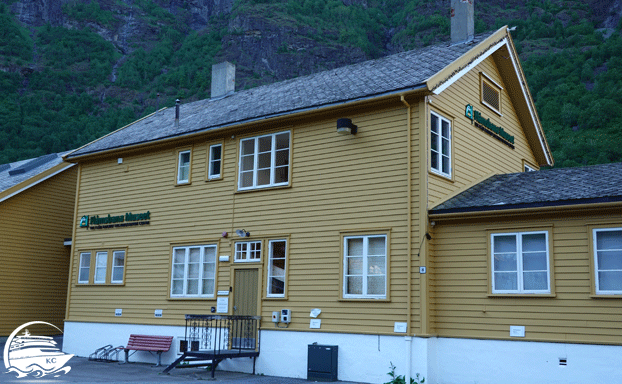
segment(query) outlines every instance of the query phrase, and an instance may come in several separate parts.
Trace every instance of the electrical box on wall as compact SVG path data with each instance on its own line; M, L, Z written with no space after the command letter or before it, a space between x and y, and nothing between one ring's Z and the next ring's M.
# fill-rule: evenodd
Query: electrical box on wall
M272 313L272 322L277 323L280 321L280 313L279 311L275 311L273 312Z
M289 309L282 309L281 312L281 322L286 323L290 323L291 321L291 310Z

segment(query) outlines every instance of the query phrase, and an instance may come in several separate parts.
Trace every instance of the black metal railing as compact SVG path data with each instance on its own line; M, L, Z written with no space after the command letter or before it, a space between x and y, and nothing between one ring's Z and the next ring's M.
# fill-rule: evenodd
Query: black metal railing
M243 353L251 351L259 352L260 341L259 329L261 316L238 316L216 315L186 315L185 340L181 342L180 349L183 351L210 352L217 355L236 353L234 352Z

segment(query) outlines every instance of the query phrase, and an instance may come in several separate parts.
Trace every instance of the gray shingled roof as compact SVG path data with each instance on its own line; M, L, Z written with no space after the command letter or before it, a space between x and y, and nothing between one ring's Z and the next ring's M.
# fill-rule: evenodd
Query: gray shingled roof
M63 156L70 152L62 152L64 153L50 154L32 159L28 159L6 164L0 165L0 193L27 180L45 171L63 163L62 155Z
M174 126L174 108L168 108L135 122L124 128L84 146L69 155L69 159L83 155L205 131L227 126L308 110L404 91L422 88L426 80L460 57L493 33L476 35L474 40L467 44L448 45L447 43L414 50L293 79L233 93L223 98L201 100L181 105L179 127Z
M607 164L575 168L566 168L498 175L493 176L430 210L430 214L517 209L535 207L555 206L622 201L622 163Z

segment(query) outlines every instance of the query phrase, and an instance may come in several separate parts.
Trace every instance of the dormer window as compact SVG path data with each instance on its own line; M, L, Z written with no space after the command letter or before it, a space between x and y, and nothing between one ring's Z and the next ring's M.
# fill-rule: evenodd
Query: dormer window
M481 103L485 105L489 108L501 116L502 111L501 110L501 90L503 89L500 85L483 73L480 74L481 84L480 88L481 90Z

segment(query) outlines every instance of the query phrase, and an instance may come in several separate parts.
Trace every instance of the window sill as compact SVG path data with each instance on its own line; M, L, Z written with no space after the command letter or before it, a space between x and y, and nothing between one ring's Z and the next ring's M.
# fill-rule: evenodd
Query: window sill
M341 302L359 302L380 303L387 303L391 302L391 300L386 298L382 299L366 298L339 298L338 301Z
M171 301L185 301L192 300L197 301L195 300L206 301L215 301L216 297L211 296L213 297L167 297L166 300Z
M74 287L110 287L125 286L125 283L76 283L75 282Z
M490 298L555 298L557 294L553 293L547 293L541 294L535 293L531 294L525 293L501 293L497 294L488 294L487 296Z
M288 189L292 187L290 182L290 184L286 185L282 185L265 187L260 187L245 189L240 190L240 189L236 190L235 194L249 193L253 192L264 191L282 189Z
M592 294L591 293L590 298L595 299L622 299L622 294Z
M191 185L193 183L189 182L179 182L175 184L175 187L179 187Z
M448 176L438 173L431 169L429 169L429 174L445 181L447 181L453 183L454 183L454 181L453 176Z

